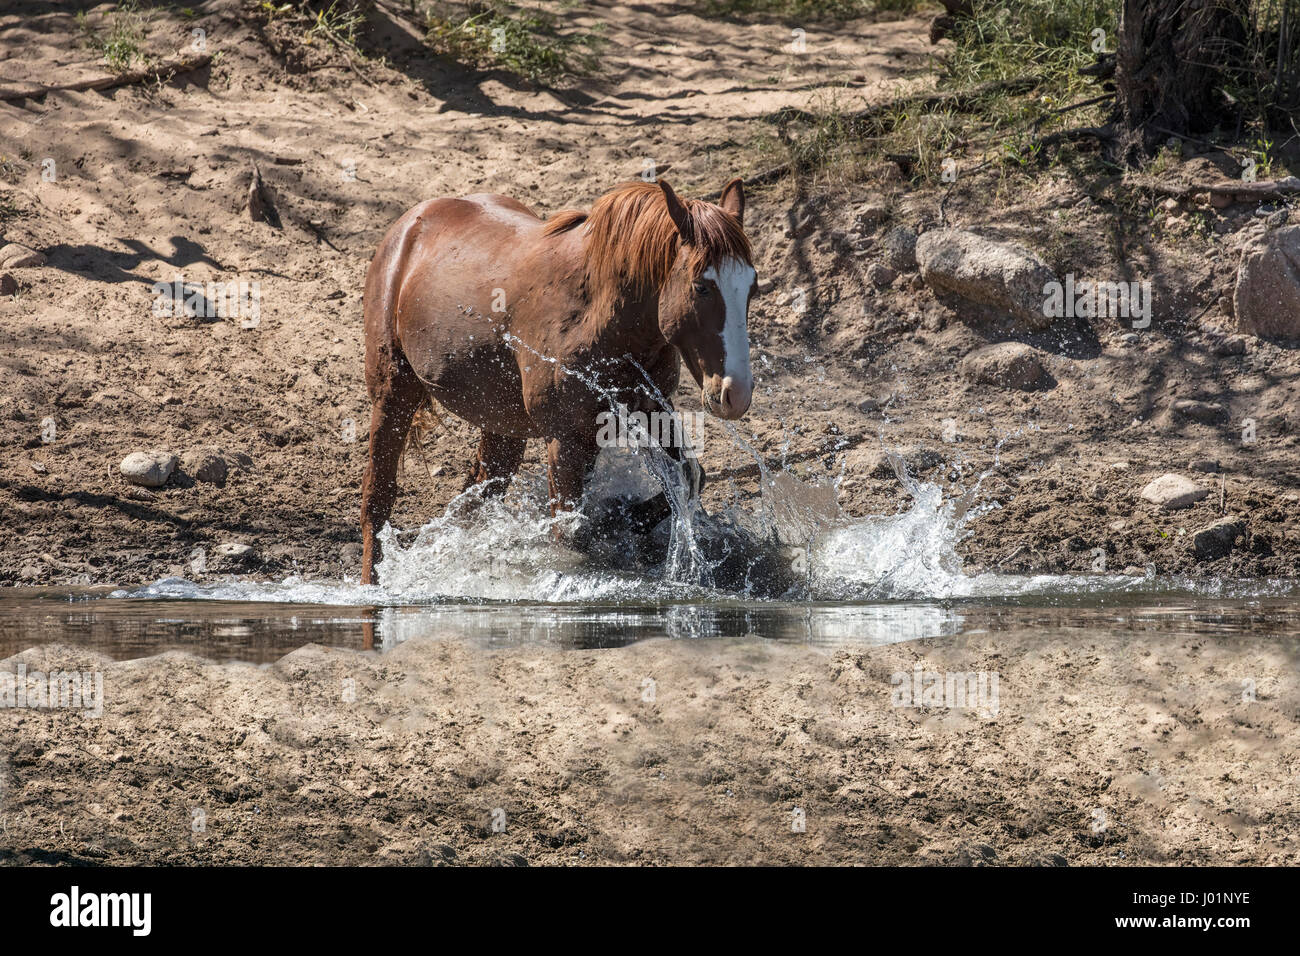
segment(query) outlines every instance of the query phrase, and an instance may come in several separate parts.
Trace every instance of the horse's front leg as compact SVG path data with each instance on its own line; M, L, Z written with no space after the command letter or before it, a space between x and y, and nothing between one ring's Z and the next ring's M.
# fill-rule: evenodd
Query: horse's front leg
M705 473L696 456L698 451L691 442L692 434L685 428L684 422L680 421L666 435L663 429L656 429L657 436L669 438L667 442L658 446L676 463L681 472L687 504L697 500L705 484ZM627 523L634 532L645 534L652 530L662 521L671 515L672 509L666 493L662 492L652 498L626 506L624 510ZM665 403L662 407L656 402L651 410L674 415L672 404Z
M575 433L548 440L547 447L550 504L552 515L577 510L581 501L587 477L595 463L599 450L594 433Z

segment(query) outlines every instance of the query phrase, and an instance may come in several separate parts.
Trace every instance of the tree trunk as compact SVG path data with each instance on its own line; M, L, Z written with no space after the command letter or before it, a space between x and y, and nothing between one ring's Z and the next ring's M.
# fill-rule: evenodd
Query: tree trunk
M1226 104L1219 92L1225 72L1241 68L1248 0L1123 0L1117 51L1117 113L1127 152L1151 153L1172 135L1188 135L1205 132L1224 121Z

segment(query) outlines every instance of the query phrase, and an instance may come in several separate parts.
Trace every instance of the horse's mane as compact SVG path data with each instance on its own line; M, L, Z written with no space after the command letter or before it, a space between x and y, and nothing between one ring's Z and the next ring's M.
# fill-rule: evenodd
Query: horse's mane
M544 226L544 236L555 236L585 225L583 249L584 265L589 288L595 295L614 294L621 288L641 292L658 291L666 281L682 246L679 232L671 217L661 188L655 183L631 182L619 185L597 200L589 212L571 210L558 213ZM702 200L682 200L691 221L692 240L685 247L694 277L731 256L752 265L752 250L739 221L718 206Z

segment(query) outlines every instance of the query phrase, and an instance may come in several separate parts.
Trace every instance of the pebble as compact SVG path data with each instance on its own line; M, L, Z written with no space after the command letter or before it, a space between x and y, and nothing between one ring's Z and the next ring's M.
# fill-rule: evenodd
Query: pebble
M218 557L233 561L249 561L255 556L255 549L250 545L240 542L226 542L218 545L214 548L212 553Z
M878 288L888 288L897 279L897 272L889 266L881 263L874 263L867 270L866 279Z
M1177 417L1194 421L1201 424L1214 425L1226 423L1230 417L1228 410L1224 405L1218 403L1205 401L1184 399L1175 401L1172 406L1172 410Z

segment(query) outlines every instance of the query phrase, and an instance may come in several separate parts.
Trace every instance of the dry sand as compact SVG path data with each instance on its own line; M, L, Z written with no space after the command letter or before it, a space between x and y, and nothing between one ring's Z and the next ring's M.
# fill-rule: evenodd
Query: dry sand
M382 655L305 646L271 666L220 665L177 653L122 663L59 647L35 649L0 664L4 670L102 669L106 707L100 719L63 711L0 711L7 758L0 795L0 860L10 863L599 863L1290 864L1300 863L1300 692L1295 639L1246 636L1219 643L1151 630L1040 629L832 651L764 641L648 641L608 651L485 650L452 639L419 638ZM997 714L891 706L891 677L920 663L929 671L998 673ZM1255 680L1256 700L1243 700L1243 675Z

